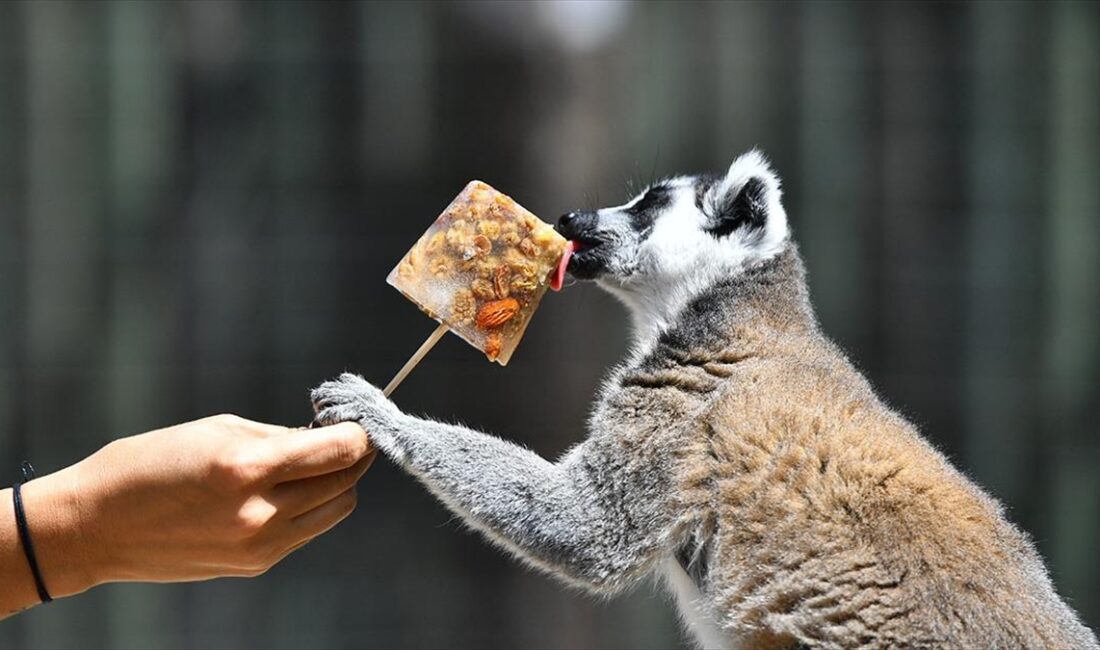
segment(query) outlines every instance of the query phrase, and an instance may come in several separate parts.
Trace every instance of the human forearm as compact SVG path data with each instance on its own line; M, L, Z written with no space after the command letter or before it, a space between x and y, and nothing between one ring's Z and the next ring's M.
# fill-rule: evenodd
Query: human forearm
M46 586L52 596L57 598L82 592L96 584L93 568L97 563L90 550L95 548L91 530L81 522L81 492L79 464L22 485L22 497L27 524ZM0 586L0 619L39 603L39 596L17 528L12 488L0 490Z
M353 424L310 430L290 429L222 415L117 440L77 464L25 484L22 488L24 511L45 586L53 598L75 594L107 582L130 581L166 582L202 580L216 577L257 575L346 517L357 503L354 487L374 457L364 431ZM40 602L17 528L11 489L0 490L0 619Z

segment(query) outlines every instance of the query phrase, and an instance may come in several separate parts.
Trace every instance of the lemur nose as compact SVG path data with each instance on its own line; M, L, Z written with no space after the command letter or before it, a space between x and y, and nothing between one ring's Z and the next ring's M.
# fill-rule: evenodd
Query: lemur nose
M559 231L563 228L567 227L577 218L578 214L577 212L572 212L565 214L560 217L557 224Z

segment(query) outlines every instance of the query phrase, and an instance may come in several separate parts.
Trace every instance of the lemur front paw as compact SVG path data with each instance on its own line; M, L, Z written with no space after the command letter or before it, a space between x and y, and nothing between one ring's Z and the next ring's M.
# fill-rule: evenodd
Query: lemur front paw
M351 373L344 373L338 379L325 382L310 392L317 424L327 425L351 420L360 424L374 443L385 451L394 451L394 435L404 414L377 388L361 377Z

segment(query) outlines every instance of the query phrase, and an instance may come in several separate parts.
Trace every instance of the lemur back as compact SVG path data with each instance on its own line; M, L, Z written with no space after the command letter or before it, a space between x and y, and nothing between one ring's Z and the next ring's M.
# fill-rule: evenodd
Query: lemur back
M312 394L320 421L360 421L377 446L421 481L470 525L522 560L586 590L613 595L650 574L661 574L676 594L683 619L700 646L757 648L986 647L1098 648L1096 638L1057 595L1038 554L1024 535L1006 521L1000 505L961 475L902 418L881 402L865 379L821 332L810 305L803 264L789 235L777 180L760 155L753 152L736 160L725 177L682 177L654 186L625 206L564 216L559 229L582 246L569 271L583 279L594 279L631 308L636 334L634 353L605 383L590 422L588 437L554 463L488 434L406 415L369 383L352 374L322 385Z
M742 647L786 647L800 643L813 647L910 646L995 647L1088 647L1094 640L1052 588L1039 557L1024 536L1004 521L1000 506L951 467L908 423L882 404L863 377L817 329L804 296L802 264L793 246L778 258L706 294L665 337L646 360L621 375L621 385L638 388L629 402L681 401L700 416L677 444L676 486L685 534L675 562L691 580L686 595L706 605L681 602L700 637L717 636L714 620L736 631ZM715 304L737 305L723 314Z

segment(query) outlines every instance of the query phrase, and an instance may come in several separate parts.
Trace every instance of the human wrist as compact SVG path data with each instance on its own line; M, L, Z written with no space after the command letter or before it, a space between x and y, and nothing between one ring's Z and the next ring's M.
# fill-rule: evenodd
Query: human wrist
M27 525L45 586L54 599L83 592L101 582L94 533L86 524L90 519L86 512L87 499L82 489L80 467L72 466L28 482L22 486L22 496Z

